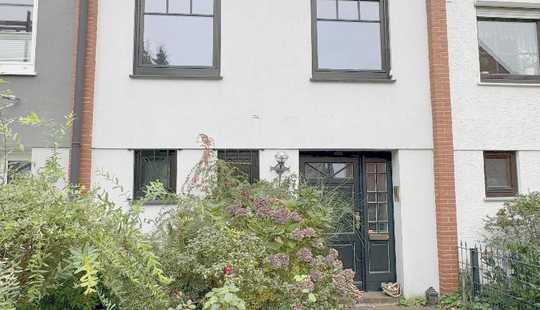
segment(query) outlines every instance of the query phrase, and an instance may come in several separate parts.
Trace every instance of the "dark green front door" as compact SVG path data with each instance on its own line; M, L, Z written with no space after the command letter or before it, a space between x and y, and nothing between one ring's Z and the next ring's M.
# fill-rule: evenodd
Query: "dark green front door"
M381 282L395 282L395 260L391 182L390 154L350 153L302 153L300 159L300 171L303 179L307 184L323 188L330 195L340 202L340 221L335 233L329 238L332 246L337 249L345 267L354 270L358 287L367 291L373 291L380 290Z

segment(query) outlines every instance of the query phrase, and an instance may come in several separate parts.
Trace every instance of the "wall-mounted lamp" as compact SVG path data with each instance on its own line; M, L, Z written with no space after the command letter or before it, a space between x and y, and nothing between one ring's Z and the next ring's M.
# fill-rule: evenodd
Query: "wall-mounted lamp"
M277 163L275 166L271 167L271 170L276 172L278 176L278 181L280 185L281 183L281 179L283 174L291 169L285 165L289 157L288 156L285 152L279 152L275 155L275 159Z

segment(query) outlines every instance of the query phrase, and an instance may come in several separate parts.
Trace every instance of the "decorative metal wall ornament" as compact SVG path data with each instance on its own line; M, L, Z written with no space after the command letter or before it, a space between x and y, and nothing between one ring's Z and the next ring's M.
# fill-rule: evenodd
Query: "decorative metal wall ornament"
M278 176L278 181L280 185L281 183L281 179L283 174L288 171L290 170L290 168L286 166L286 161L287 161L289 157L288 156L285 152L279 152L275 155L275 159L277 163L275 166L271 167L271 170L276 172Z

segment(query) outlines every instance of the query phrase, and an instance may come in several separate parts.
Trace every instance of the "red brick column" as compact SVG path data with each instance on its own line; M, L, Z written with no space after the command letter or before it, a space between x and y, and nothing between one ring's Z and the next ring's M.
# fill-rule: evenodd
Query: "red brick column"
M452 120L448 52L446 5L446 0L427 0L427 7L430 67L431 100L433 125L434 169L437 230L439 272L440 289L441 293L450 293L458 290L458 247L455 192L454 159L454 152L452 126Z
M81 128L81 147L80 170L79 183L85 190L89 190L91 186L92 158L92 140L93 118L94 92L95 68L97 34L98 0L88 0L88 13L87 26L86 45L85 58L84 91L82 103Z

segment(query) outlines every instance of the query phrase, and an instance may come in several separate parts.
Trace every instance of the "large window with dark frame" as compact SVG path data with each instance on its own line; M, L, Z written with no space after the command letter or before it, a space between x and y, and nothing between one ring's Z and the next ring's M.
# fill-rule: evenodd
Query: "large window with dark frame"
M213 78L220 78L220 0L137 0L136 15L136 29L134 75L139 76Z
M530 19L478 17L478 38L480 65L481 77L482 81L505 82L511 81L540 83L540 20Z
M230 164L234 169L235 167L237 173L251 183L256 183L259 179L259 150L234 150L228 149L226 150L218 150L218 159L222 160Z
M34 53L35 11L37 0L0 0L0 74L5 73L9 74L28 73L33 72Z
M518 194L517 173L516 159L515 152L487 151L484 154L485 184L486 197L513 197Z
M165 186L168 191L172 193L176 192L177 159L177 152L174 150L135 150L134 185L134 199L138 199L144 197L147 186L152 182L158 181Z
M312 0L312 40L313 62L313 80L390 80L390 65L388 23L386 0Z

